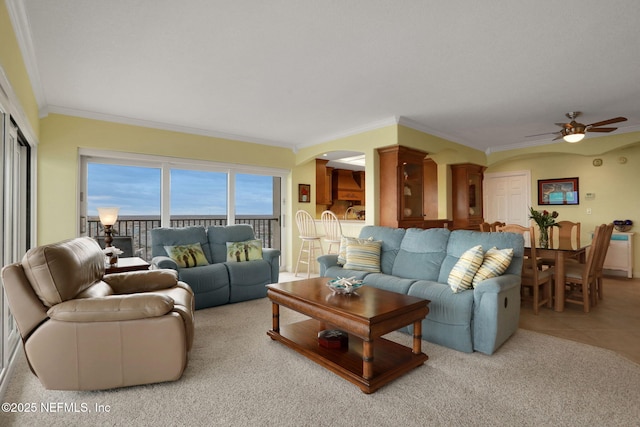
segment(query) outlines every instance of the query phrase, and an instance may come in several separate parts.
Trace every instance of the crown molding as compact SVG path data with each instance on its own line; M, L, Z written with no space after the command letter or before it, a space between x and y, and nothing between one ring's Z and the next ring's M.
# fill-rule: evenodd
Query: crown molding
M368 131L372 131L392 125L398 125L398 117L394 116L364 125L352 128L338 133L326 135L322 137L299 144L295 145L295 150L333 141L339 139L363 133Z
M10 19L12 23L16 37L31 84L31 85L41 115L43 109L46 109L46 98L40 76L28 19L25 9L24 0L5 0Z
M107 114L50 105L47 109L48 113L65 115L115 123L183 133L250 143L281 147L294 150L292 144L266 139L228 133L213 130L209 130L145 120Z
M33 146L37 146L39 142L33 127L27 117L20 101L9 81L3 68L0 64L0 103L4 104L5 102L9 104L0 106L7 108L6 112L16 123L21 132L25 137L28 143Z

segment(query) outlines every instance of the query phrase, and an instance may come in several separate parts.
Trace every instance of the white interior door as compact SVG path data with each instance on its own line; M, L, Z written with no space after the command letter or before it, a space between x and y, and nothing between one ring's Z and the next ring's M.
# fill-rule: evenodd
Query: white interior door
M531 184L530 171L512 171L514 172L491 173L484 174L484 193L485 221L488 222L500 221L509 224L517 224L525 226L529 225L529 207L531 203Z

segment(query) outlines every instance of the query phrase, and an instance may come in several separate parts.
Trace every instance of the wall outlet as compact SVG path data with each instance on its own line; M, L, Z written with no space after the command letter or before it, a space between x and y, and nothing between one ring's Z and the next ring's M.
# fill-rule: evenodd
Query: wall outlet
M590 215L592 214L592 210L591 208L587 208L586 210L586 214Z

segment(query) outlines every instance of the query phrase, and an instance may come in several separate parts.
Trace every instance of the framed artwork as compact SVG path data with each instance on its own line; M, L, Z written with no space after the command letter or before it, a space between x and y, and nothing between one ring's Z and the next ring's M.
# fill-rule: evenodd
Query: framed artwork
M542 180L538 180L538 205L579 205L579 180L577 176L573 178L550 179Z
M299 202L304 203L309 203L310 201L310 185L308 184L299 184Z

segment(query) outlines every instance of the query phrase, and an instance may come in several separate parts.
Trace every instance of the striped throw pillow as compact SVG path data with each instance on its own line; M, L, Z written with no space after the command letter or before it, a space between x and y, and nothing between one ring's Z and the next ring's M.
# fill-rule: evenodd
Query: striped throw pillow
M478 270L482 264L484 256L482 246L478 245L469 249L463 253L451 271L448 278L448 283L454 293L472 288L472 280Z
M356 240L349 243L346 250L346 262L343 267L346 269L358 270L378 273L381 271L380 266L380 258L382 241L356 239Z
M346 262L347 252L347 248L350 243L357 243L367 241L373 241L373 237L369 237L368 239L361 239L353 237L341 236L341 241L338 253L337 264L343 266Z
M474 289L479 282L486 279L499 276L504 273L509 266L513 257L513 248L501 249L493 247L484 254L484 258L482 264L476 273L472 281L472 285Z

